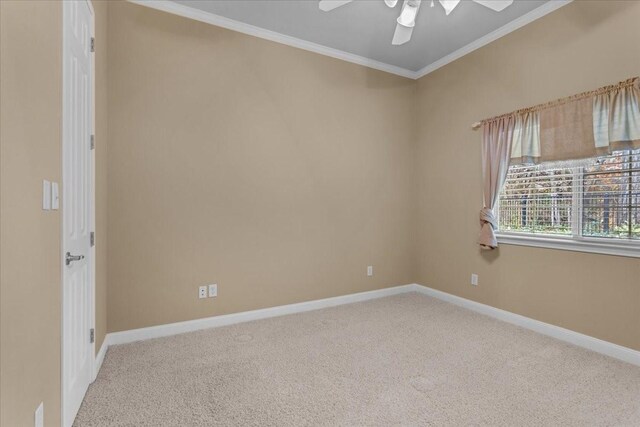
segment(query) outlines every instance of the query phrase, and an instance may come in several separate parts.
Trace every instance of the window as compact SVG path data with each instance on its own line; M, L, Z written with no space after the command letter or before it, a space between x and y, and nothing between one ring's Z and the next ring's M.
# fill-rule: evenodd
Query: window
M499 222L499 241L505 243L520 244L636 256L640 256L640 150L627 150L600 157L578 161L549 163L534 166L516 165L510 167L505 184L499 198L498 214Z

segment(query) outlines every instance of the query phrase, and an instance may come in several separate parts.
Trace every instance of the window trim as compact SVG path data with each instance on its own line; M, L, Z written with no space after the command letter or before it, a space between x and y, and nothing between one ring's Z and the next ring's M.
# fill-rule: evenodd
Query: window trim
M586 237L564 236L557 236L545 234L536 235L528 233L506 232L496 231L496 237L499 244L525 246L601 254L629 257L640 258L640 241L631 240L611 241L611 238L603 237Z

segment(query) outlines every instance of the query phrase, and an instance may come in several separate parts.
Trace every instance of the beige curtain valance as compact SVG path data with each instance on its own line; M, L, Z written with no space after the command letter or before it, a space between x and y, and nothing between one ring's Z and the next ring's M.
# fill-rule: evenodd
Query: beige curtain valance
M495 233L498 223L494 210L510 164L579 159L606 154L619 149L640 148L640 79L636 77L614 85L482 121L482 165L484 185L483 190L484 207L480 212L480 223L481 229L478 242L482 249L495 249L498 245Z
M560 160L569 160L585 158L606 154L616 150L632 148L640 148L640 79L636 77L613 85L521 110L482 121L482 128L508 117L513 117L513 138L510 157L510 164L526 164Z

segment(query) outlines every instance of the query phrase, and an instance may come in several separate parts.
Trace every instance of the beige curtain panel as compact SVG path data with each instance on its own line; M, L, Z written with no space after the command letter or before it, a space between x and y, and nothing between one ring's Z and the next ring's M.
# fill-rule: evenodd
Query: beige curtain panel
M580 159L604 155L619 150L640 148L640 79L636 77L610 86L485 120L480 123L483 129L482 154L484 189L484 206L480 214L481 233L478 242L483 249L493 249L497 247L495 233L497 221L493 212L510 164L534 164L542 162Z
M495 234L498 224L494 211L501 190L507 175L515 132L517 121L516 117L512 115L499 118L493 121L486 123L483 127L482 152L482 168L484 180L483 195L484 207L480 213L480 223L481 229L478 241L482 249L494 249L498 246Z
M596 149L600 153L608 153L612 151L627 149L635 149L640 147L640 79L636 78L620 84L613 90L595 95L593 99L593 130Z

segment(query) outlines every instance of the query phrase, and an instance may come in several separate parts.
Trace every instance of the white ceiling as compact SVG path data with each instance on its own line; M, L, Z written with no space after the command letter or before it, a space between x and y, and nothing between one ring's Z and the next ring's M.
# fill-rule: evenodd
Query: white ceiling
M517 0L502 12L496 12L469 0L463 0L448 17L437 1L432 9L429 0L423 0L411 41L401 46L392 46L391 42L402 1L393 9L387 7L382 0L358 0L329 12L320 11L316 0L190 0L138 1L134 2L235 30L412 78L418 78L570 2L565 0Z

